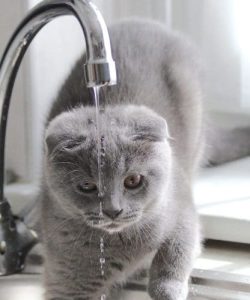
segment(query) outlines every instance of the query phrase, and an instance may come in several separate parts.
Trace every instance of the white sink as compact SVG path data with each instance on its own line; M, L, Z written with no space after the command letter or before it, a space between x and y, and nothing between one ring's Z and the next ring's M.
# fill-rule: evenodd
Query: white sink
M15 275L0 277L0 300L43 300L43 292L41 275L33 274L19 274Z

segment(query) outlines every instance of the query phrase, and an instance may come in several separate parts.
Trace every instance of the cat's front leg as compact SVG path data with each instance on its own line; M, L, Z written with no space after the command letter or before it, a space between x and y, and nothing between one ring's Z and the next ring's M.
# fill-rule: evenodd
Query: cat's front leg
M170 280L171 279L161 278L151 283L149 290L149 293L153 300L185 300L187 299L188 291L188 285L186 281Z
M194 259L198 252L200 241L197 224L190 224L188 225L179 226L176 230L172 238L165 241L156 254L153 260L150 271L150 277L148 291L153 300L186 300L188 293L188 281L193 265Z
M77 263L78 260L79 268L72 260L71 262L72 266L66 268L67 262L62 264L55 264L55 262L45 264L45 275L44 273L45 281L45 300L100 300L102 295L106 294L108 297L108 291L109 287L108 284L102 276L94 275L97 274L99 270L92 265L87 263L84 264L84 267L78 259L74 261ZM103 299L106 298L103 295ZM68 260L70 261L70 256Z

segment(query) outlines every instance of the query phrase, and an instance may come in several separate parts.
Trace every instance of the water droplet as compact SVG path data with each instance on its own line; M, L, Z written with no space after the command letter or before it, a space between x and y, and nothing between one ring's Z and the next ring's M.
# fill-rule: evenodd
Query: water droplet
M98 196L100 198L102 198L104 196L104 192L103 191L99 191Z
M1 255L5 254L7 247L7 246L5 241L1 241L0 244L0 253Z
M104 274L104 270L101 270L101 275L104 276L105 272Z
M100 258L100 262L102 265L105 264L105 259L106 258L102 257Z
M104 294L102 295L101 296L101 300L106 300L106 295Z

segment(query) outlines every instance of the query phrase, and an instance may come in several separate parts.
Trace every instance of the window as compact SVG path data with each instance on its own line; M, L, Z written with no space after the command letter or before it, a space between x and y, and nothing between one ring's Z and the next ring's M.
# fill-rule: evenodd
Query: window
M188 1L178 0L173 2L173 9L172 24L173 28L185 33L195 42L205 60L206 70L206 83L205 108L216 124L226 127L245 126L250 125L249 92L249 84L247 80L249 73L250 50L248 41L249 29L246 13L249 9L249 1L225 1L207 0L198 1L194 0ZM250 188L249 184L250 172L250 161L248 157L216 168L203 170L196 183L195 190L195 198L204 226L204 233L207 238L231 241L249 243L250 239L247 228L250 224L250 216L247 212L250 207Z

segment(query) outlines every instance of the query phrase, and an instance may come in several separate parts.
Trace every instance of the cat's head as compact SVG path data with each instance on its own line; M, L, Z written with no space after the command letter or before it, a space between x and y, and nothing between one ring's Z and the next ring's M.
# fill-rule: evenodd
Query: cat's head
M105 112L101 113L99 119L100 135L97 137L95 107L82 107L63 113L50 122L46 132L46 142L45 161L46 181L51 193L62 208L72 216L81 218L90 226L98 227L111 232L119 231L134 223L139 222L156 210L161 208L162 201L166 201L165 196L171 171L171 150L168 140L168 128L165 120L151 110L145 107L128 105L124 106L119 105L115 107L106 107ZM99 171L98 170L98 148L100 148ZM98 179L101 175L101 183Z

